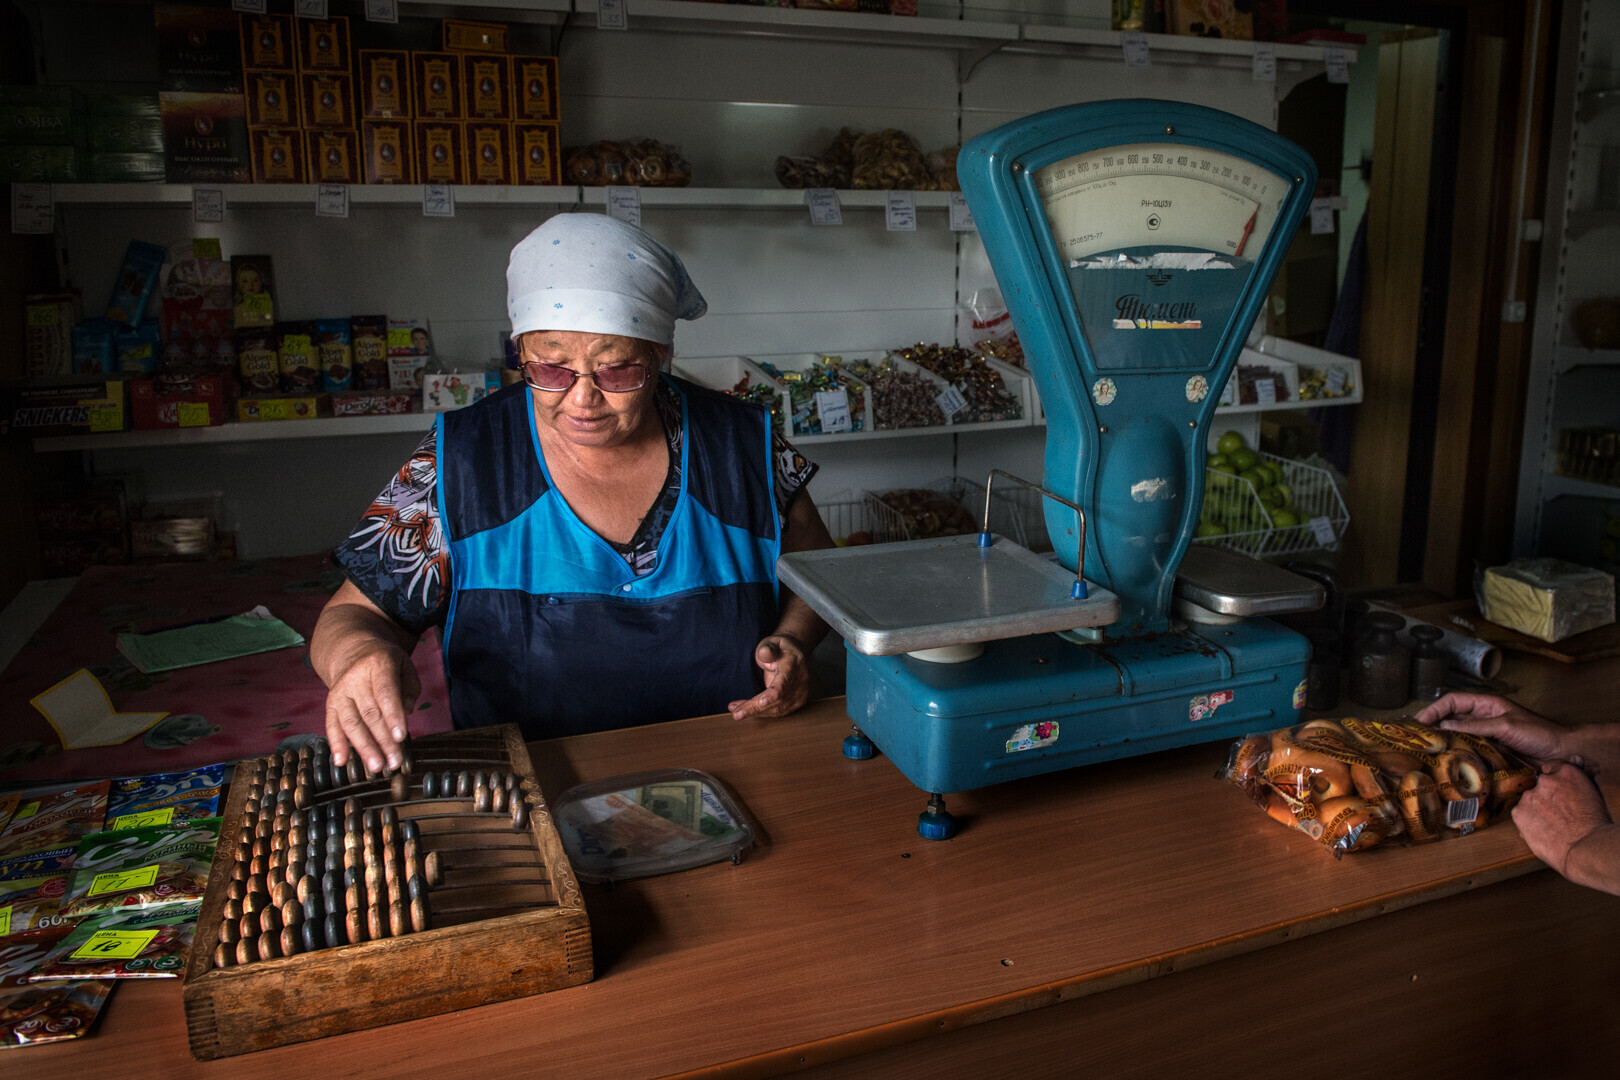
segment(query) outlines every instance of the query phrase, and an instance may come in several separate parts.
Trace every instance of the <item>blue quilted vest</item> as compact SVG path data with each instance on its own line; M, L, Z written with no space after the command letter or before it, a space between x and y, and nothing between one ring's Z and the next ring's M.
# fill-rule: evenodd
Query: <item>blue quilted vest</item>
M665 376L683 400L682 482L678 505L659 542L656 569L638 579L621 553L583 524L552 486L539 441L528 388L520 383L466 409L445 413L437 424L440 515L450 548L452 591L441 643L456 727L518 722L528 739L562 736L716 713L759 689L753 647L777 625L778 603L775 562L780 550L779 518L774 499L769 415L753 405Z

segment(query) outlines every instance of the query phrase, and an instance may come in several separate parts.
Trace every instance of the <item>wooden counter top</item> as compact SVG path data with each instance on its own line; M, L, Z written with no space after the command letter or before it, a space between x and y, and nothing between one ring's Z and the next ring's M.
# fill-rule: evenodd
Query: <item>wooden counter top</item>
M573 784L655 767L683 766L709 771L728 785L760 825L764 839L739 866L722 864L586 892L599 972L593 983L544 995L210 1063L189 1057L177 982L130 981L118 987L91 1039L3 1054L9 1076L108 1076L287 1077L307 1074L402 1077L553 1075L579 1080L680 1074L761 1075L809 1067L934 1036L1259 950L1541 870L1510 824L1425 847L1390 847L1338 860L1305 836L1280 829L1214 774L1226 744L1208 744L993 786L947 799L962 828L950 842L923 841L914 831L925 798L884 759L850 762L839 751L849 726L840 699L828 699L787 720L739 723L725 715L530 745L545 792L555 795ZM1597 719L1599 671L1515 664L1514 678L1527 689L1585 683L1586 719ZM1620 902L1554 882L1609 912L1620 915ZM456 978L446 971L398 973L400 978Z

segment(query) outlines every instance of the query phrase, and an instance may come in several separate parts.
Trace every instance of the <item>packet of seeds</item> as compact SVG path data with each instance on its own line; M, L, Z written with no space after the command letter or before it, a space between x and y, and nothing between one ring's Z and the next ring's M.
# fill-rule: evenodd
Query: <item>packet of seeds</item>
M222 819L215 817L172 825L102 832L86 837L77 850L62 915L73 918L124 908L144 909L184 903L203 897Z
M54 946L31 978L35 981L74 980L89 978L176 978L182 974L193 938L200 900L161 908L107 913L85 918Z
M66 937L66 927L15 935L0 941L0 1049L80 1037L88 1033L114 983L104 980L78 980L36 985L29 982L54 947Z
M217 815L227 764L217 764L186 771L111 780L106 815L106 826L110 831L212 817Z

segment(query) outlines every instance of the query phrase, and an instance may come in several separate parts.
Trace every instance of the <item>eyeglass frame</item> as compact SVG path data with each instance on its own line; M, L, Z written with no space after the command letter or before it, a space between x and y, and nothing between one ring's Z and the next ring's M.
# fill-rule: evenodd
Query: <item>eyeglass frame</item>
M525 382L531 388L549 393L571 393L576 381L583 376L589 378L600 392L614 394L633 393L643 389L653 374L648 365L637 361L611 365L588 372L579 372L561 365L535 360L524 360L521 364ZM636 385L622 390L611 390L603 386L598 376L602 370L616 370L634 366L642 372L642 381ZM568 372L572 377L566 386L550 387L539 385L530 377L529 370L530 366L543 367Z

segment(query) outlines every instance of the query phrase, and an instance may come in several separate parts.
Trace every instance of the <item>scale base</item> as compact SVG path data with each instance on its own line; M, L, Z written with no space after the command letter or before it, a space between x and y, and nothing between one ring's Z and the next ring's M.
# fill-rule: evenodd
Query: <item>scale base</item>
M1196 628L1096 646L1079 646L1047 634L991 642L983 656L960 665L934 665L903 656L873 657L847 650L847 709L857 728L881 749L911 783L927 793L951 793L1062 769L1294 724L1303 703L1305 666L1311 649L1303 637L1266 619L1253 619L1231 626Z

